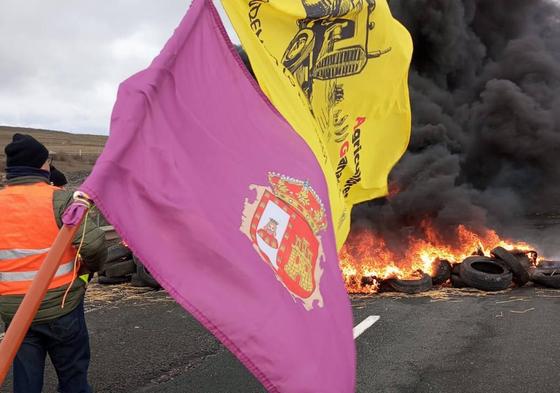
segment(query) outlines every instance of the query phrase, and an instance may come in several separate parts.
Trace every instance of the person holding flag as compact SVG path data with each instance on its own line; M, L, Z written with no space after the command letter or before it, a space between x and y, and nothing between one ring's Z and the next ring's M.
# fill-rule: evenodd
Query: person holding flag
M62 214L72 201L72 192L60 189L50 184L48 152L45 146L29 135L14 134L12 142L5 146L7 186L0 191L0 273L0 314L4 322L8 326L27 292L62 224ZM104 234L93 222L85 220L74 239L72 248L67 250L50 285L49 289L17 354L13 364L14 393L38 393L42 392L45 361L48 352L58 376L60 392L91 392L86 376L90 359L89 338L84 316L84 296L86 283L76 275L100 270L107 257Z

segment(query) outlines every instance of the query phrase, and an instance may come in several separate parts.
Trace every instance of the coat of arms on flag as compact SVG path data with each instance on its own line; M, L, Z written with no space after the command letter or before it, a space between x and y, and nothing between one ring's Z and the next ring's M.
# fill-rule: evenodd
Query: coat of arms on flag
M315 304L319 307L323 307L323 300L320 291L320 281L323 271L319 263L325 258L319 233L326 229L327 221L325 209L318 195L307 182L295 179L271 172L268 177L271 187L251 185L250 189L256 190L258 198L252 203L245 199L241 231L250 238L255 248L261 257L272 269L280 281L293 297L301 300L306 310L312 310Z

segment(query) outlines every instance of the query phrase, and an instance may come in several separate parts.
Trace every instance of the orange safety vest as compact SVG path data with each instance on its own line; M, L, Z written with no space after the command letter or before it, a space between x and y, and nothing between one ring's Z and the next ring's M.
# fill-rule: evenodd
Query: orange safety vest
M20 295L26 293L43 262L59 231L56 221L53 208L53 192L59 188L43 183L8 186L0 191L0 295ZM53 279L47 289L51 289L70 284L74 276L74 262L76 255L76 250L70 246L65 252Z

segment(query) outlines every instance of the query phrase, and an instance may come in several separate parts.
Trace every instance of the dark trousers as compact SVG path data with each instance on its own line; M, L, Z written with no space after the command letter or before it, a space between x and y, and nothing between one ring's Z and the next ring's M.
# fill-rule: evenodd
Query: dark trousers
M81 304L70 313L49 322L32 324L17 354L13 364L14 393L38 393L42 392L45 363L47 352L57 373L59 383L58 391L64 393L90 393L91 389L87 380L87 374L90 358L89 338L84 315L83 299Z

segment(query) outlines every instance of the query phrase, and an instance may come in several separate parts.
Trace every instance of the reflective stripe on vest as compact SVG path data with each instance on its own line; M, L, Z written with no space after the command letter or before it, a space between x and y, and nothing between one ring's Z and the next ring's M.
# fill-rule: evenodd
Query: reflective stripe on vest
M4 250L0 250L0 260L6 260L22 258L35 255L44 254L48 252L50 248L44 249L22 249Z
M12 272L0 272L0 282L28 281L33 280L38 273L38 271ZM54 276L56 278L64 275L69 273L73 271L74 261L70 261L59 266Z
M9 295L23 295L27 293L33 281L41 267L59 231L55 215L53 202L54 192L58 189L45 183L35 183L23 185L10 185L0 190L0 296ZM76 255L76 251L72 246L64 251L55 275L48 286L49 290L65 286L71 283L75 276L73 265Z

